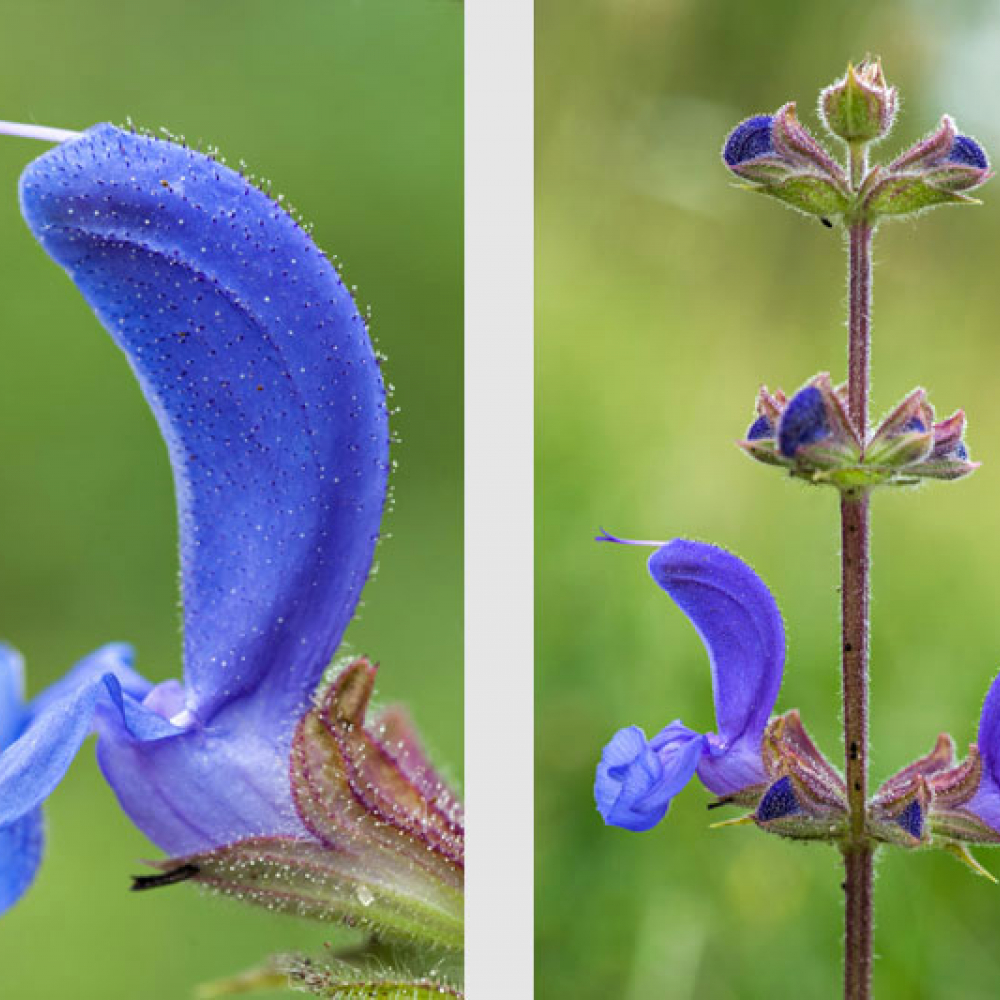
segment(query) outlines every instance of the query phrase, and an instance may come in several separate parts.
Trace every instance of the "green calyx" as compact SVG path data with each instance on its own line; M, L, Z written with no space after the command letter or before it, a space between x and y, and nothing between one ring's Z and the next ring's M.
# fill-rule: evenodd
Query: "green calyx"
M849 64L847 72L841 80L826 88L821 94L819 108L824 124L832 134L847 143L866 143L876 141L887 135L894 121L898 100L897 89L887 85L879 60L866 59L857 68Z

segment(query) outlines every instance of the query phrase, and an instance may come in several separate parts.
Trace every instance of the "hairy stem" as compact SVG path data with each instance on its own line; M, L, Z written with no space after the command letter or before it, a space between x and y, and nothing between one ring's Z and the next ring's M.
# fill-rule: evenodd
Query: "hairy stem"
M865 807L867 796L868 732L868 683L870 560L869 495L863 490L859 496L844 494L841 499L841 523L842 681L845 763L850 815L849 837L843 848L845 868L845 1000L866 1000L870 995L872 941L872 850L866 834ZM872 226L858 221L849 227L849 327L848 412L863 442L866 438L868 426ZM851 178L856 189L865 171L865 153L859 149L851 149Z
M872 851L867 841L865 826L865 805L867 794L868 623L869 615L869 497L865 495L857 499L842 497L841 504L842 551L842 673L845 761L850 817L849 841L844 846L845 882L845 1000L866 1000L869 996L871 969L872 928Z

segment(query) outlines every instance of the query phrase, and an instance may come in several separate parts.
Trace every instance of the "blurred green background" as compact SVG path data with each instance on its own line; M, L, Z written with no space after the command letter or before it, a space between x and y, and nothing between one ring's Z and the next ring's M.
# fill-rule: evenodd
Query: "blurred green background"
M394 504L361 615L348 632L350 647L381 660L380 697L408 703L435 757L457 781L462 773L461 417L462 413L462 7L453 0L226 0L152 5L114 0L4 4L3 7L4 58L0 64L0 118L71 128L127 119L218 147L232 165L244 160L313 223L319 245L337 257L362 309L370 306L373 337L389 359L384 372L396 388ZM0 635L24 652L32 693L52 681L84 654L112 638L134 643L141 671L155 681L180 674L173 492L165 450L128 367L65 276L33 241L19 217L15 185L23 165L46 149L38 142L3 137L0 147L0 399ZM252 966L271 950L314 949L347 933L241 907L183 887L135 897L126 891L139 859L159 854L118 810L87 746L49 803L49 849L37 883L21 905L0 920L0 996L29 1000L59 997L156 1000L188 997L194 984Z
M1000 8L995 2L729 3L718 0L537 0L537 184L538 542L536 798L538 996L547 1000L836 997L841 989L841 899L838 855L824 846L801 847L747 828L708 831L707 792L696 782L677 799L664 825L642 835L604 827L592 804L593 770L602 747L617 728L635 722L651 733L677 717L701 731L714 728L708 663L695 631L645 574L645 552L593 544L598 527L636 538L694 537L727 546L753 565L775 593L786 619L790 654L778 710L796 707L826 753L839 761L838 544L836 497L749 461L733 445L749 424L758 383L794 390L817 370L845 376L845 257L839 235L769 200L737 191L718 158L724 136L739 120L794 99L813 128L818 91L868 52L879 54L902 95L902 113L882 156L919 139L947 110L1000 161ZM970 448L985 467L965 482L875 498L872 707L874 782L929 749L938 730L950 731L962 747L974 738L983 695L1000 665L1000 280L1000 181L983 188L984 207L938 210L918 221L884 226L875 244L874 411L880 414L917 383L927 386L942 417L961 405L971 415ZM917 1000L997 997L1000 890L943 854L894 851L879 859L876 884L875 995ZM1000 875L1000 852L980 851L982 862Z

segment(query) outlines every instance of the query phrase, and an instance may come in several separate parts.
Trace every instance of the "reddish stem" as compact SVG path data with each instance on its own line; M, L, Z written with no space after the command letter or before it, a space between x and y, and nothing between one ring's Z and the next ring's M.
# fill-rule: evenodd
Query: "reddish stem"
M866 490L855 496L844 494L841 499L842 572L841 577L842 625L842 682L845 760L850 818L849 837L843 848L845 868L845 1000L867 1000L870 996L872 944L872 850L866 834L865 807L867 797L870 556L869 498ZM848 411L862 441L866 441L868 426L872 227L862 222L849 226L849 326ZM857 187L865 168L863 155L852 149L852 179Z
M865 495L857 499L843 497L841 501L842 561L842 670L845 759L850 817L849 841L844 845L845 878L845 1000L867 1000L870 994L872 935L872 852L867 840L865 826L865 804L867 797L868 622L869 616L869 498Z

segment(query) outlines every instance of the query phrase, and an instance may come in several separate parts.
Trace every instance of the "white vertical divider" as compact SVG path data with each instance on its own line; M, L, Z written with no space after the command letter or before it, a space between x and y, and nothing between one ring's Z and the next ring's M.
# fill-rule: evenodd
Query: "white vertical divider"
M467 858L466 987L470 1000L530 1000L533 994L533 125L533 8L530 0L466 0L465 182L465 618Z

